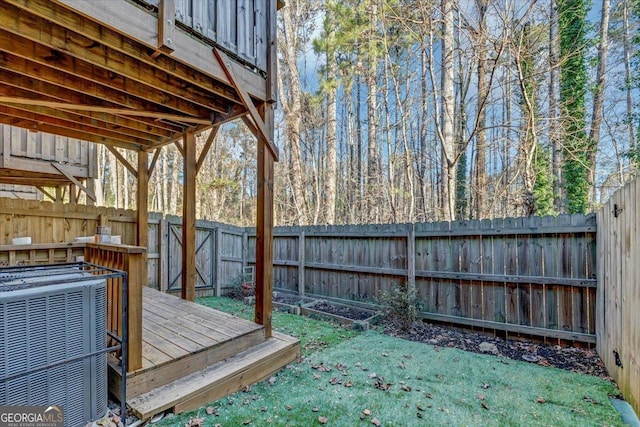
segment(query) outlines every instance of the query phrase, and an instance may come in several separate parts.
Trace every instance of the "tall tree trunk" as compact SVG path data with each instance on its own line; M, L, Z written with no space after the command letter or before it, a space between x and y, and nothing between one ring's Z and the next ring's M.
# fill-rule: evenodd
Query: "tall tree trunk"
M280 95L280 101L285 114L285 135L290 151L290 183L293 197L294 213L296 224L303 225L308 223L308 211L305 190L305 177L302 171L301 144L301 119L302 115L301 106L301 99L302 93L297 62L298 34L300 30L297 26L298 20L297 14L302 7L301 0L291 0L281 13L282 19L282 33L280 46L282 55L282 70L278 75Z
M455 217L455 196L456 192L455 151L454 119L455 109L454 84L454 19L453 0L442 0L441 4L443 16L442 23L442 35L441 46L442 58L441 81L441 134L440 138L443 156L442 168L444 182L441 188L442 200L442 213L444 221L452 221Z
M559 42L558 31L557 8L556 0L550 0L549 48L549 85L548 89L549 109L548 115L549 123L549 138L551 142L552 158L552 170L554 179L553 186L555 198L555 207L557 212L562 212L564 201L563 179L562 174L563 154L562 143L558 118L558 93L559 71Z
M585 106L587 87L587 73L585 61L586 5L586 0L558 0L558 16L560 40L560 49L562 60L562 68L560 86L561 109L562 117L564 158L563 169L568 213L584 213L588 205L589 188L590 154L591 149L585 130Z
M377 134L377 97L378 93L377 80L377 55L376 50L377 38L378 0L370 0L369 29L367 33L368 38L367 57L368 66L365 72L365 81L367 88L367 108L368 132L367 136L368 150L367 182L366 197L368 205L368 222L376 223L380 222L380 200L381 182L377 142L376 138Z
M324 210L324 218L326 224L335 224L336 204L337 163L337 146L336 142L337 128L337 108L336 89L335 84L331 84L327 93L327 122L326 145L325 176L324 195L325 193ZM327 53L327 69L328 79L337 80L337 72L335 52L336 51L332 50ZM332 22L331 13L328 12L327 18ZM332 24L329 28L333 28Z
M487 187L486 162L486 111L485 107L488 94L487 83L487 39L486 16L488 4L488 0L476 0L476 6L478 10L478 17L479 21L477 47L478 62L477 67L477 105L478 125L476 136L475 180L473 200L474 200L474 217L481 219L486 218L485 198Z
M631 41L633 36L631 35L629 27L629 21L631 13L629 6L630 0L622 0L623 14L622 18L623 22L623 48L625 68L625 81L626 103L626 122L629 141L629 149L634 151L636 147L636 132L634 128L634 105L633 94L632 71L632 50Z
M603 117L604 99L604 95L606 80L606 71L608 51L608 31L610 12L610 0L602 0L599 44L598 51L598 61L596 75L596 85L593 96L593 106L590 131L589 134L589 151L588 156L591 167L589 171L589 183L591 187L589 200L589 204L592 205L595 199L596 155L598 144L599 146L601 124Z

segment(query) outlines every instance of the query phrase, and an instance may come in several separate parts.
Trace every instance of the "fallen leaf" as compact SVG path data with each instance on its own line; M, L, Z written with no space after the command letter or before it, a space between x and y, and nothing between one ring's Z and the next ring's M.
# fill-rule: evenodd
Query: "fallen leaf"
M384 357L388 357L389 355L388 353L384 352L380 354L382 355L380 356Z
M425 408L423 407L419 404L417 404L416 407L419 411L425 411Z
M349 380L343 385L346 387L352 387L353 385L353 383Z
M268 382L272 387L276 382L277 380L275 376L273 376L269 378Z
M542 397L538 397L536 400L536 402L541 404L546 402L544 398Z
M393 385L390 383L386 383L382 382L385 380L382 378L378 378L380 379L376 379L375 388L383 391L387 391Z
M376 418L372 418L371 420L371 424L372 424L378 427L381 425L381 421Z
M244 425L248 425L252 423L252 420L250 419L248 419L244 421L243 424Z
M248 385L244 387L243 392L247 393L251 392L251 387L252 386Z
M423 418L423 414L421 412L417 412L416 415L418 418Z
M374 372L368 375L370 379L376 378L377 376L378 375Z
M265 406L264 406L261 408L261 412L265 412L269 409Z
M432 394L427 392L426 394L425 392L425 397L429 398L430 399L434 398L433 397Z
M398 366L401 369L406 369L405 363L404 362L400 362Z
M486 410L489 410L489 406L484 402L481 402L481 406Z
M250 404L250 400L248 399L244 399L243 401L243 405L247 406L248 405Z
M403 391L408 392L409 392L413 389L411 387L407 385L404 385L401 387Z
M482 385L483 390L484 389L486 389L490 388L490 384L486 383Z
M479 394L477 397L478 399L482 401L486 399L486 396L483 394Z
M205 411L206 411L207 415L211 415L214 414L215 410L215 408L211 406L208 406Z
M368 409L364 409L362 412L362 414L366 416L370 416L371 415L371 411Z
M321 375L318 374L314 374L313 376L313 380L316 380L321 378Z
M342 371L346 370L347 368L347 366L341 363L337 363L335 366L337 370Z
M202 427L203 425L204 420L203 419L199 417L193 418L190 417L189 421L186 425L185 423L185 427Z
M319 416L318 418L318 422L321 424L326 424L328 422L328 418L324 416Z
M291 405L287 405L284 407L288 410L291 410L292 408L292 406Z
M312 412L319 412L319 408L317 407L313 407L312 410Z
M331 385L337 385L342 384L342 380L336 377L334 377L330 379L329 382Z

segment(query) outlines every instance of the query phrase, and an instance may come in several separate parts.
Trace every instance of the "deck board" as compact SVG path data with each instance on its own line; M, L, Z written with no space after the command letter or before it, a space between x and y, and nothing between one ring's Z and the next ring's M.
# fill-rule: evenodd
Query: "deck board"
M191 373L197 372L236 354L247 350L261 344L265 341L264 327L253 322L166 294L150 288L144 288L142 310L142 347L143 363L141 368L129 373L127 377L128 395L133 397L180 378ZM110 360L110 389L115 392L120 382L119 368L116 361Z
M214 309L187 301L171 295L165 294L148 288L144 290L143 301L143 311L149 311L167 319L188 327L193 328L197 331L204 327L230 337L236 336L239 334L250 332L261 327L254 323L229 314L218 311Z

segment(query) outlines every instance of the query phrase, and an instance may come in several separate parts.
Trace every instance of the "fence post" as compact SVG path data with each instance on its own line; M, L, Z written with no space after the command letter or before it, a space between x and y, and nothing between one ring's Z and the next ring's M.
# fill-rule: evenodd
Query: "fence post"
M411 290L415 289L416 284L415 277L415 232L414 226L412 223L409 230L407 234L407 289Z
M218 225L215 230L216 230L215 241L215 271L214 275L216 290L216 296L221 296L221 290L222 286L221 282L222 254L222 228Z
M169 226L164 216L160 220L158 226L159 261L158 270L159 278L158 282L160 292L166 292L168 287L168 272L169 266L168 257L169 235L167 231Z
M298 239L299 250L298 251L298 291L299 295L304 296L305 294L305 232L301 230Z

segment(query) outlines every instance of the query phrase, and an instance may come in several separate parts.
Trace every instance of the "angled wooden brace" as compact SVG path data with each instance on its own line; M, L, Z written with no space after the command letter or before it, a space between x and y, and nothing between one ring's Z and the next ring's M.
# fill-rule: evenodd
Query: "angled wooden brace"
M72 174L65 170L63 165L55 163L50 164L56 169L70 181L80 189L86 193L88 197L92 199L95 203L96 199L95 193L85 186L72 175Z
M260 136L265 140L267 145L273 156L275 161L278 161L279 156L279 152L272 139L263 120L246 90L240 85L233 71L231 62L226 54L220 50L214 47L213 52L225 74L233 86L240 97L243 103L248 110L251 117Z

